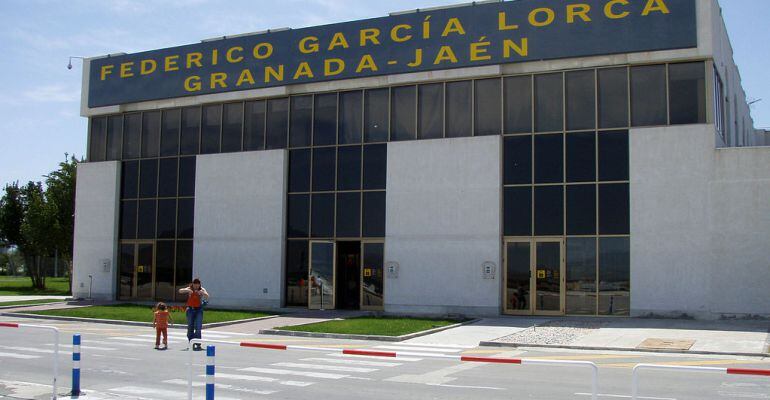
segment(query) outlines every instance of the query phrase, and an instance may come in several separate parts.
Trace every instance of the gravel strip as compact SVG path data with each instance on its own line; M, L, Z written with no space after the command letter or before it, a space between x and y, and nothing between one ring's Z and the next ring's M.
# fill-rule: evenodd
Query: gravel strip
M496 339L495 342L506 343L529 344L564 345L569 344L595 331L603 326L604 322L588 321L548 321L511 335Z

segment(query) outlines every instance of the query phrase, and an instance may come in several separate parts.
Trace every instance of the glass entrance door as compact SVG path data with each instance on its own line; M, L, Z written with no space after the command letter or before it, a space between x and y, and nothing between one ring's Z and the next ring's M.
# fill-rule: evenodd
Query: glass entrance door
M151 242L141 242L137 243L122 243L120 246L120 264L119 299L145 300L152 300L154 297L155 261L155 245Z
M335 243L330 241L310 241L310 247L308 288L309 306L310 309L335 309L334 287L335 283L334 279L335 273Z
M363 253L361 267L361 299L360 308L363 310L383 310L384 306L384 243L380 242L363 242L362 247Z
M538 315L560 315L564 313L564 295L565 291L564 268L564 243L562 239L525 239L505 241L505 269L504 312L509 314Z

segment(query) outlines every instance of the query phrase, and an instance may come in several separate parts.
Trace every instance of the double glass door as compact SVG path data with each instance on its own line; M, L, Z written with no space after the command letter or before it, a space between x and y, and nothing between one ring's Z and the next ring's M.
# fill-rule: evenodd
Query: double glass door
M532 315L560 315L564 313L565 295L565 278L564 245L563 239L524 239L522 240L506 240L505 245L505 278L504 309L506 313Z
M155 247L153 242L135 242L133 243L121 243L120 248L120 269L119 292L119 299L126 299L149 300L154 299L154 294L153 290L154 286L155 270Z
M383 309L384 277L383 265L384 255L384 242L359 242L311 241L309 247L308 308L313 309L326 309L345 308L375 310ZM356 260L351 265L351 260Z

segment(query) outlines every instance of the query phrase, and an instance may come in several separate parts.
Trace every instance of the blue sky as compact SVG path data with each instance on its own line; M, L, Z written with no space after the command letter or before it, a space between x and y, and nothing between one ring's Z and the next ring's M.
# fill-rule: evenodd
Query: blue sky
M79 116L81 64L74 60L72 71L66 68L68 56L92 56L120 52L128 53L191 43L207 38L282 27L294 28L382 16L389 12L463 2L454 0L390 0L386 1L352 0L227 0L162 0L140 1L118 0L72 0L59 2L36 0L3 0L0 4L0 164L0 187L14 181L43 180L42 175L56 168L66 152L80 156L86 152L86 119ZM767 45L770 41L770 30L765 28L769 15L767 0L720 0L737 61L749 100L764 99L751 107L756 127L770 127L770 81L765 76L770 57Z

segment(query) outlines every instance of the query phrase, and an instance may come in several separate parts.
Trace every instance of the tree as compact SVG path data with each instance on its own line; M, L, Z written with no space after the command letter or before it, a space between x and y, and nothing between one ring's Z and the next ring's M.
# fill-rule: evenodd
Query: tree
M21 233L21 225L26 210L21 195L21 191L18 185L18 181L4 187L5 194L0 199L0 239L10 245L19 245L23 240Z
M54 215L54 209L46 200L41 182L30 182L21 189L22 197L26 206L24 217L21 226L23 245L17 244L27 260L27 274L31 278L33 287L39 289L45 289L45 270L42 266L41 258L52 255L54 250L51 233L56 232L58 228Z
M71 289L74 225L75 196L77 160L74 154L70 159L65 152L65 161L59 164L59 169L46 176L46 185L45 198L51 209L54 224L50 232L50 238L54 250L58 252L59 256L67 265Z

